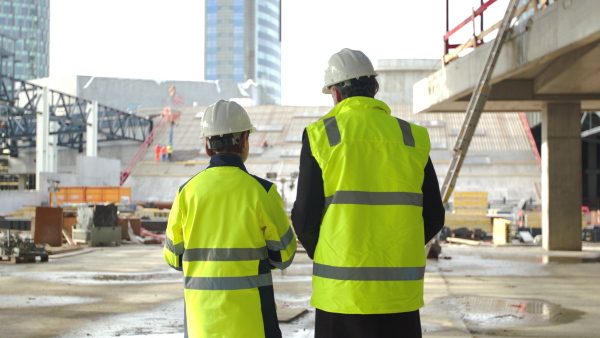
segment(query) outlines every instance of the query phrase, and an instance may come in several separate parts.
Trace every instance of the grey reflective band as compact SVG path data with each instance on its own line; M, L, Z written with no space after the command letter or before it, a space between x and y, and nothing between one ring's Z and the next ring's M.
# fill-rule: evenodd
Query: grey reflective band
M176 270L179 271L183 271L183 268L182 267L178 267L174 266L169 263L168 262L169 266L170 266Z
M295 255L295 252L290 259L284 262L276 262L272 260L269 260L270 264L281 270L285 269L285 268L289 267L292 262Z
M291 242L294 236L292 229L289 227L287 233L282 236L280 241L266 240L267 245L267 249L276 251L285 250L287 247Z
M184 253L185 247L184 249L184 244L183 242L176 245L174 245L172 240L169 238L165 236L166 239L165 244L165 248L166 248L170 251L176 255L180 255Z
M333 116L323 120L325 128L328 138L330 146L332 147L340 143L341 141L341 137L340 133L335 116Z
M423 203L423 195L420 193L398 192L375 192L353 191L337 191L334 195L325 197L325 208L328 208L330 204L348 204L371 205L406 205L422 207Z
M410 124L406 121L397 118L398 121L403 135L403 139L404 143L406 146L415 147L415 143Z
M233 277L185 277L184 281L185 289L204 290L232 290L249 289L272 285L272 277L270 272L265 274L251 276Z
M344 267L339 267L313 263L313 274L319 277L339 280L362 281L411 281L422 280L424 277L425 267Z
M268 257L266 247L260 248L194 248L185 250L183 257L183 261L247 261L264 259Z

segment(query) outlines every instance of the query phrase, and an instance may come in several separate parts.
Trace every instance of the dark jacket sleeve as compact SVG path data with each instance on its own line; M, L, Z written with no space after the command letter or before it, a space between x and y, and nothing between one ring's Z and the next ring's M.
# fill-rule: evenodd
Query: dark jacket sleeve
M422 213L424 221L425 243L427 243L443 228L445 219L445 209L442 202L437 176L430 157L424 171L424 180L422 188L423 198L423 209Z
M308 137L305 129L303 134L297 190L297 196L292 211L291 218L294 229L298 238L307 252L308 256L312 259L317 245L324 206L324 189L321 169L312 154Z

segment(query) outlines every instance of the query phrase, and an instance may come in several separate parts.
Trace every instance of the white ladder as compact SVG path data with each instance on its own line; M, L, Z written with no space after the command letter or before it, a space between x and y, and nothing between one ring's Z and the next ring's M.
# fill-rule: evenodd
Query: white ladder
M519 0L511 0L502 21L497 34L478 80L476 87L475 87L466 112L466 116L456 141L453 157L441 189L442 202L446 205L454 189L459 172L461 168L482 112L490 94L491 88L489 84L491 76L502 47L506 39L507 33L512 19L519 2Z

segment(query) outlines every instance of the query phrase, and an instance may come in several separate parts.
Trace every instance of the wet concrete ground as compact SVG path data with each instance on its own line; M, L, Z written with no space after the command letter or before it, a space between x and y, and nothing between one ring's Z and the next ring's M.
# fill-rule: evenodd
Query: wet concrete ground
M539 247L510 246L506 247L474 247L444 246L441 254L449 259L428 260L425 281L425 307L421 309L424 337L600 337L600 246L585 246L585 252L545 252ZM180 273L166 266L162 258L162 247L157 245L126 245L118 247L100 247L52 257L48 263L0 265L0 337L182 337L182 281ZM289 323L280 323L284 337L312 337L314 333L314 310L309 304L311 290L310 279L312 264L305 254L299 253L289 270L274 272L276 301L280 309L309 309L308 313Z

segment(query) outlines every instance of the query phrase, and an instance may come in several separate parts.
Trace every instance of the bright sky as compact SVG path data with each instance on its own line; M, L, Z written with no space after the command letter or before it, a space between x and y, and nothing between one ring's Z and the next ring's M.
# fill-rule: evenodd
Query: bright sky
M50 0L50 76L84 75L143 79L200 81L204 79L204 0ZM446 0L282 0L282 104L287 105L331 105L331 97L320 93L324 68L330 56L343 48L361 49L372 61L379 59L419 58L440 59L443 52L443 38L446 24ZM471 7L479 8L480 0L450 0L450 28L454 27L471 13ZM503 14L508 0L501 0L492 6L495 13ZM459 39L451 43L463 43L469 38ZM469 27L462 36L473 33ZM486 18L487 27L493 23Z

